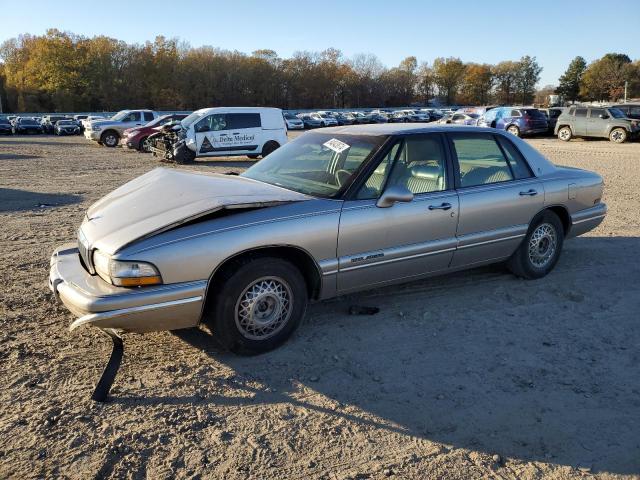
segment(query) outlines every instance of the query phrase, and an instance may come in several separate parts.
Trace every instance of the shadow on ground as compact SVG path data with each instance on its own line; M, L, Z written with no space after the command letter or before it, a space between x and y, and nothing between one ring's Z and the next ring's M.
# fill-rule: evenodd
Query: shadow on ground
M206 379L224 386L229 395L189 396L144 396L113 399L123 405L188 404L245 405L284 403L378 428L505 457L567 465L586 465L598 471L628 474L640 472L640 324L637 317L640 301L635 285L640 281L640 238L601 238L589 237L568 241L562 260L547 278L529 282L516 279L498 267L484 268L372 291L310 306L306 325L283 347L258 357L239 357L219 351L209 334L198 328L174 332L178 338L236 371L235 379ZM297 394L303 386L341 404L356 407L358 413L316 405ZM345 313L351 304L378 306L381 312L373 316L350 316ZM263 388L248 385L247 379L260 382ZM233 392L250 392L249 399Z
M35 209L56 207L79 203L82 199L81 195L36 192L16 189L0 188L0 212L21 211Z

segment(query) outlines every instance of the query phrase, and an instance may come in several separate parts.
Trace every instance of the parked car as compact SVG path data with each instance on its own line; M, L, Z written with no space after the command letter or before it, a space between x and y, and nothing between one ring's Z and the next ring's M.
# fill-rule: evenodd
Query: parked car
M324 117L317 113L305 113L298 116L303 122L306 129L325 127L330 124L331 125L337 125L337 121L332 118Z
M80 122L82 126L82 130L84 131L92 121L105 119L107 117L101 116L87 116L87 118L80 120Z
M332 112L331 113L327 112L319 112L315 113L321 117L322 127L327 126L335 126L339 125L337 120L334 116Z
M568 141L575 137L595 137L606 138L615 143L623 143L629 139L636 138L640 132L640 121L627 118L623 111L615 107L578 107L572 106L558 117L554 133L563 141Z
M301 323L308 302L503 261L515 275L528 279L541 279L555 267L566 239L586 233L601 223L606 214L601 176L583 169L556 167L527 143L505 132L481 130L473 127L395 125L335 127L309 132L282 147L238 176L164 168L155 169L123 185L91 206L80 227L76 244L66 244L53 251L48 285L54 294L77 318L70 325L72 331L83 325L114 331L142 332L188 328L206 322L220 343L233 352L254 354L272 349L284 342Z
M144 125L160 116L157 112L149 110L124 110L119 112L109 119L99 120L93 120L86 124L84 135L89 140L95 141L102 145L109 147L116 147L118 144L123 133L126 129Z
M547 132L548 128L548 123L546 118L538 109L529 107L499 107L490 109L480 116L477 122L477 126L495 128L501 130L505 130L516 136L523 136Z
M432 120L428 112L424 111L406 110L401 110L407 117L410 122L428 122Z
M622 111L625 115L628 118L636 120L640 120L640 103L626 103L622 104L617 104L612 106Z
M185 114L169 114L157 118L140 127L130 128L123 131L121 141L122 146L129 149L137 150L143 152L150 152L150 146L147 141L149 136L157 132L160 127L173 122L179 122L188 116Z
M75 115L72 117L78 126L81 132L85 131L84 130L83 120L87 119L90 116L82 114L81 114L79 115Z
M470 113L456 112L446 117L442 123L450 124L469 125L476 125L480 116L479 114L475 113Z
M304 122L299 118L292 114L284 111L283 115L287 130L301 130L305 128Z
M368 122L366 122L372 124L383 123L387 123L389 122L389 118L386 114L380 113L376 113L372 112L366 115Z
M18 117L12 127L13 134L43 134L43 129L42 125L38 122L32 119L28 118Z
M13 133L13 127L8 117L0 117L0 134L7 134L12 135Z
M69 117L62 115L47 115L42 117L40 124L44 133L49 134L53 134L55 130L55 126L58 121L63 120L68 120Z
M394 112L387 118L389 118L389 122L394 123L405 123L409 122L409 118L407 114L403 112L399 111L395 112Z
M565 109L562 107L551 107L549 108L543 108L539 109L542 114L547 118L548 126L548 133L553 133L555 129L555 126L559 117Z
M54 127L54 134L59 136L62 135L75 135L80 133L80 128L76 122L70 118L66 120L61 120L57 121Z
M354 123L357 124L366 124L370 123L369 120L368 116L361 112L351 112L351 114L354 118Z
M246 155L251 158L265 157L289 141L282 111L275 108L253 107L220 107L197 110L185 118L167 134L151 143L149 148L156 156L179 163L189 162L198 157Z
M355 118L351 113L345 112L338 112L335 117L338 123L338 125L342 126L347 125L351 125L355 123L356 122Z

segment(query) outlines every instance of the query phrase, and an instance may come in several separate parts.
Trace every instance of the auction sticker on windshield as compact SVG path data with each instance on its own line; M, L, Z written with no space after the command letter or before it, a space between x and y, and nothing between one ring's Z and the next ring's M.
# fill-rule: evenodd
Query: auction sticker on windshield
M341 153L351 147L347 144L335 138L332 138L332 139L324 143L323 146L324 146L336 152L337 153Z

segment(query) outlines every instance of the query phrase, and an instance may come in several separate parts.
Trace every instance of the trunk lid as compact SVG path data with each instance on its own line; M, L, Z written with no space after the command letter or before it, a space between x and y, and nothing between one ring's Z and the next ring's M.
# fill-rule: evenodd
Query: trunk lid
M157 168L125 184L99 200L90 207L81 228L89 249L97 248L108 253L112 254L138 239L144 238L224 208L232 208L269 206L289 202L309 200L309 196L247 178L229 175L201 173L175 169Z

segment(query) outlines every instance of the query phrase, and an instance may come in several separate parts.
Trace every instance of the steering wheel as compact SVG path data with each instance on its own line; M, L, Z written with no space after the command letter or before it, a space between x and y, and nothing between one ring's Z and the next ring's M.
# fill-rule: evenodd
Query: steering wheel
M342 187L345 182L350 178L352 174L349 171L342 169L336 171L335 175L336 181L339 187Z

